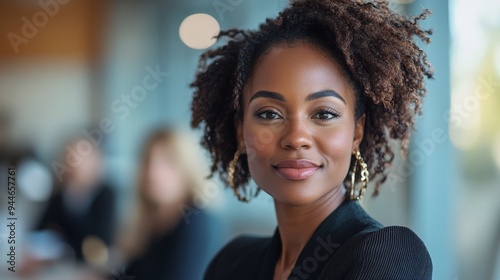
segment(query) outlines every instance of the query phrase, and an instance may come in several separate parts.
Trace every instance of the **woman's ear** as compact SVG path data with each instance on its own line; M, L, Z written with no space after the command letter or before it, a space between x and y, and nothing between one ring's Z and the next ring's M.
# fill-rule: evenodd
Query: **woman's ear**
M366 114L364 112L363 115L356 120L355 124L355 128L353 142L353 154L354 152L354 151L359 150L359 147L364 135L364 130L366 118Z

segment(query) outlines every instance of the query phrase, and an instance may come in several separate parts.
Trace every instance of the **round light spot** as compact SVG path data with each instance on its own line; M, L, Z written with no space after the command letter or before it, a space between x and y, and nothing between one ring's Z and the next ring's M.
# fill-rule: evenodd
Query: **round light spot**
M101 267L106 265L108 261L108 249L105 243L99 238L95 236L88 236L83 239L82 245L82 251L84 259L87 263L92 265Z
M216 39L214 38L220 31L220 26L216 19L211 16L207 14L198 13L189 16L184 19L179 28L179 35L183 43L189 47L195 49L204 49L209 47L216 43Z
M49 170L44 166L40 163L32 159L23 160L19 165L17 174L18 179L18 186L20 190L24 193L27 198L33 201L44 201L48 200L52 191L52 187L53 181Z

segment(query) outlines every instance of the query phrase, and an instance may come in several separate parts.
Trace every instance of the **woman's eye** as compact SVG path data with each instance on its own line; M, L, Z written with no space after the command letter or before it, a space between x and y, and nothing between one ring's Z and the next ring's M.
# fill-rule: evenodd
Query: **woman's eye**
M317 113L313 116L313 118L321 120L329 120L335 118L339 116L339 114L332 112L326 111L322 111Z
M279 119L282 117L279 114L273 111L267 110L268 111L264 111L257 113L257 116L263 119L271 120L274 119Z

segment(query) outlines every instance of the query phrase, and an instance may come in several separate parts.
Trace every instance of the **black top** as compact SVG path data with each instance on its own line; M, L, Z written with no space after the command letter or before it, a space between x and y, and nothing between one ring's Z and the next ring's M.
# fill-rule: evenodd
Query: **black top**
M328 216L317 228L300 254L288 280L305 279L416 279L420 280L431 279L432 275L432 264L430 256L422 240L409 228L398 226L384 227L365 212L357 201L346 200ZM211 262L205 274L205 280L245 279L260 280L273 279L275 265L281 252L281 242L278 228L271 238L264 238L245 236L236 238L223 248Z
M208 264L218 248L213 248L212 244L214 240L211 228L212 221L208 214L200 209L196 209L192 207L191 214L187 220L181 219L175 228L171 231L150 240L149 245L143 254L129 263L124 270L123 279L148 280L190 280L201 279Z
M74 251L77 260L83 260L82 245L85 238L89 236L95 236L101 239L107 246L111 245L113 236L115 212L115 197L113 189L107 183L100 183L86 199L78 202L82 204L80 211L71 210L68 204L75 204L75 201L70 201L66 200L63 192L58 192L52 197L46 210L36 228L36 230L51 229L59 233Z

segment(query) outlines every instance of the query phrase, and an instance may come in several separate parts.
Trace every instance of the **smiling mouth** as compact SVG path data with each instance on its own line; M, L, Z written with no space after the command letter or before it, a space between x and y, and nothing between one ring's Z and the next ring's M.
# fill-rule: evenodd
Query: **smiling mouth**
M303 159L290 159L288 160L283 160L273 165L273 169L276 170L279 175L287 180L298 181L307 179L315 174L317 170L322 166L309 160Z

